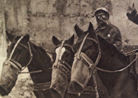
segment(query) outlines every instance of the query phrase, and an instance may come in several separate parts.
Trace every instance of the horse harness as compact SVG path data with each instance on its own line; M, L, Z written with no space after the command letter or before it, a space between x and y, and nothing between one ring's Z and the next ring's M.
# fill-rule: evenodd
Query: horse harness
M77 53L75 54L75 58L73 59L76 59L84 61L88 64L87 68L88 66L90 73L91 71L91 75L93 76L94 85L96 96L96 98L99 98L99 92L98 91L96 78L95 74L96 70L96 66L99 62L101 57L101 53L100 44L99 46L98 41L92 38L88 37L89 33L87 33L84 38ZM96 60L95 63L84 53L82 52L81 51L84 45L86 40L90 40L94 42L98 45L98 48L99 52ZM77 94L80 95L80 94L81 93Z
M21 37L15 44L8 59L4 62L4 64L13 66L15 68L18 70L17 73L18 74L23 74L30 73L28 74L41 73L42 71L43 70L39 70L28 72L20 72L26 69L30 64L32 62L33 56L30 44L29 40L27 43L28 47L20 43L23 38L23 36L21 36ZM18 45L22 46L27 49L29 50L30 58L30 59L26 66L22 67L22 65L16 61L12 59L12 57L16 48ZM41 83L33 84L34 88L33 86L34 90L35 91L43 91L47 89L48 87L49 89L50 83L51 82L47 82L45 83Z
M59 64L54 65L54 67L60 69L60 71L61 71L68 75L69 76L70 76L71 68L71 67L67 62L62 60L59 58L58 57L58 62L59 62L64 65L66 66L58 65ZM73 53L74 53L74 50L72 46L68 44L65 44L65 40L63 40L61 44L57 45L55 49L58 47L62 48L63 47L65 46L70 48ZM67 50L65 50L69 52L71 51Z
M93 38L88 37L89 33L87 33L84 38L77 53L75 54L75 58L73 59L79 59L87 63L89 65L86 65L89 69L93 77L94 85L96 96L96 98L99 98L99 94L97 86L97 83L95 73L97 70L104 72L110 73L114 73L121 72L128 68L129 67L138 59L138 55L136 55L135 59L132 61L125 67L121 69L112 71L103 69L98 67L97 66L97 65L99 62L101 58L101 51L99 41L97 41L98 39L96 35L97 40L96 40ZM94 42L98 45L98 52L99 50L98 55L95 62L92 62L94 61L90 59L85 53L81 52L82 49L84 45L86 40L90 40ZM79 93L78 95L80 95Z
M8 64L10 64L14 67L19 69L21 71L16 72L19 74L26 73L31 73L29 74L42 72L42 70L35 71L29 72L20 72L22 71L26 68L28 67L31 62L33 58L32 50L31 49L30 42L29 41L27 42L28 46L28 47L20 43L20 42L23 38L23 36L21 36L21 37L15 44L8 59L3 63ZM16 48L19 44L20 45L29 50L30 58L29 62L27 64L27 66L26 64L23 68L21 64L16 61L12 59L12 57Z

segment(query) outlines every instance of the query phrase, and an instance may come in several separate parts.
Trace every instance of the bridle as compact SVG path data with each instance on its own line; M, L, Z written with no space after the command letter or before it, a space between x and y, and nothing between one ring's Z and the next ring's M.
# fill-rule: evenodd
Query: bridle
M58 62L59 62L64 65L66 66L57 65L59 64L54 65L54 67L60 69L60 70L68 75L70 75L71 69L71 65L70 65L65 61L61 60L63 59L58 58ZM55 49L59 47L62 49L62 47L66 47L65 46L70 48L73 53L74 53L74 50L72 46L68 44L65 44L65 40L63 40L61 44L57 45ZM67 50L66 49L66 51L67 51Z
M99 42L100 41L96 41L98 40L97 36L96 37L97 40L93 39L95 38L92 38L88 37L89 33L87 33L84 38L80 46L78 51L75 55L75 58L73 59L76 59L84 61L88 64L88 67L92 73L94 83L96 95L96 98L99 98L99 93L98 92L96 79L95 72L98 70L103 72L112 73L122 72L123 71L132 65L136 60L137 58L138 60L138 55L136 55L135 59L131 62L125 67L118 70L110 71L112 70L107 70L97 67L97 65L99 62L101 58L101 50ZM99 50L98 55L95 62L88 57L85 53L81 52L82 49L84 45L86 40L89 40L95 42L98 46L98 52Z
M87 62L89 66L87 67L91 68L94 67L98 70L104 72L110 73L114 73L121 72L125 70L129 67L138 59L138 55L136 55L135 59L129 63L126 67L116 70L113 70L113 71L100 68L96 66L99 62L101 58L101 51L99 41L97 41L98 39L97 37L97 40L94 39L86 36L88 36L88 33L87 33L84 38L78 52L75 54L75 58L80 59L80 58ZM86 40L90 40L94 42L98 45L98 48L99 52L96 60L95 63L88 57L85 53L81 52L82 49Z
M84 38L80 46L78 51L75 55L75 59L81 59L88 63L89 66L87 66L91 69L94 65L96 68L96 66L99 62L101 58L101 51L100 46L98 41L93 38L88 37L89 33L87 33ZM90 59L85 53L81 52L82 49L84 45L86 40L89 40L95 42L98 46L98 52L99 50L97 58L95 62Z
M17 72L18 74L25 73L32 73L30 74L34 73L38 73L43 71L41 70L40 70L29 72L20 72L22 71L29 66L32 61L33 57L33 56L31 48L29 40L27 43L28 47L20 43L21 41L24 37L25 36L21 36L20 38L15 44L10 54L8 59L5 60L4 64L13 66L13 67L17 69L19 71ZM30 58L29 62L23 67L22 66L20 63L12 59L13 53L14 55L15 49L16 49L18 45L20 45L29 50ZM12 43L13 43L13 42L12 41Z
M85 61L88 65L87 67L89 68L90 72L92 72L91 75L93 76L94 86L95 86L96 98L99 98L99 94L98 91L96 78L95 74L96 70L96 67L99 62L101 58L101 51L100 46L98 41L93 38L88 37L89 33L87 33L84 38L80 46L78 52L75 54L75 58L74 59ZM90 59L85 53L81 52L82 49L84 45L86 40L89 40L95 42L98 46L98 51L99 49L98 55L95 62ZM79 94L80 96L80 93Z

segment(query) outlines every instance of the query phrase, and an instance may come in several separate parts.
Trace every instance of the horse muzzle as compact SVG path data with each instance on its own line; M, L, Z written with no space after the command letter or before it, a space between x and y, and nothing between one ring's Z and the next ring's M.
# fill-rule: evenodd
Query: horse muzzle
M67 90L78 93L83 91L83 90L88 82L91 76L90 70L88 66L84 63L82 59L75 59L73 63L72 69L71 72L71 81L69 87L69 89Z
M2 73L0 81L0 94L3 96L8 95L11 91L15 84L18 76L18 72L17 74L18 70L14 68L12 68L10 64L5 65L7 64L3 65Z
M66 73L70 71L65 67L66 66L60 63L56 64L58 65L53 65L52 71L52 75L51 86L50 87L53 98L64 98L65 93L68 86L68 82L70 75L69 77L70 73Z

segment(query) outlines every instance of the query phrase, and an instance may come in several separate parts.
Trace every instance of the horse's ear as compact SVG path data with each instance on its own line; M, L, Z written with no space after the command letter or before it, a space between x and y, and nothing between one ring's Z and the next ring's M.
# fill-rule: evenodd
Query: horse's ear
M95 38L96 36L93 26L94 25L90 22L89 24L88 31L91 36Z
M81 30L77 24L76 24L74 28L78 37L79 37L83 34L83 30Z
M12 40L13 40L15 36L7 32L9 31L6 31L6 33L6 34L9 40L12 42Z
M23 39L22 41L23 43L27 43L28 42L30 37L29 34L26 34Z
M89 32L93 32L94 30L93 25L90 21L88 29Z
M135 4L133 2L132 7L135 8Z
M69 38L68 43L71 45L75 44L74 43L74 34Z
M58 38L54 36L53 35L52 40L54 45L56 45L56 46L60 44L60 40L58 40Z

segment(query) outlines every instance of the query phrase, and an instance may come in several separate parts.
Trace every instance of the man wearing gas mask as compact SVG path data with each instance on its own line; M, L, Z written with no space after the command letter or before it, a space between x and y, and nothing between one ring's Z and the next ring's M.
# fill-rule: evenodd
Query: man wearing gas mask
M109 42L113 44L118 50L121 50L122 46L122 39L120 31L117 27L110 23L109 18L110 17L109 13L107 9L103 7L99 8L95 11L95 14L98 26L96 30L96 34L99 35Z

